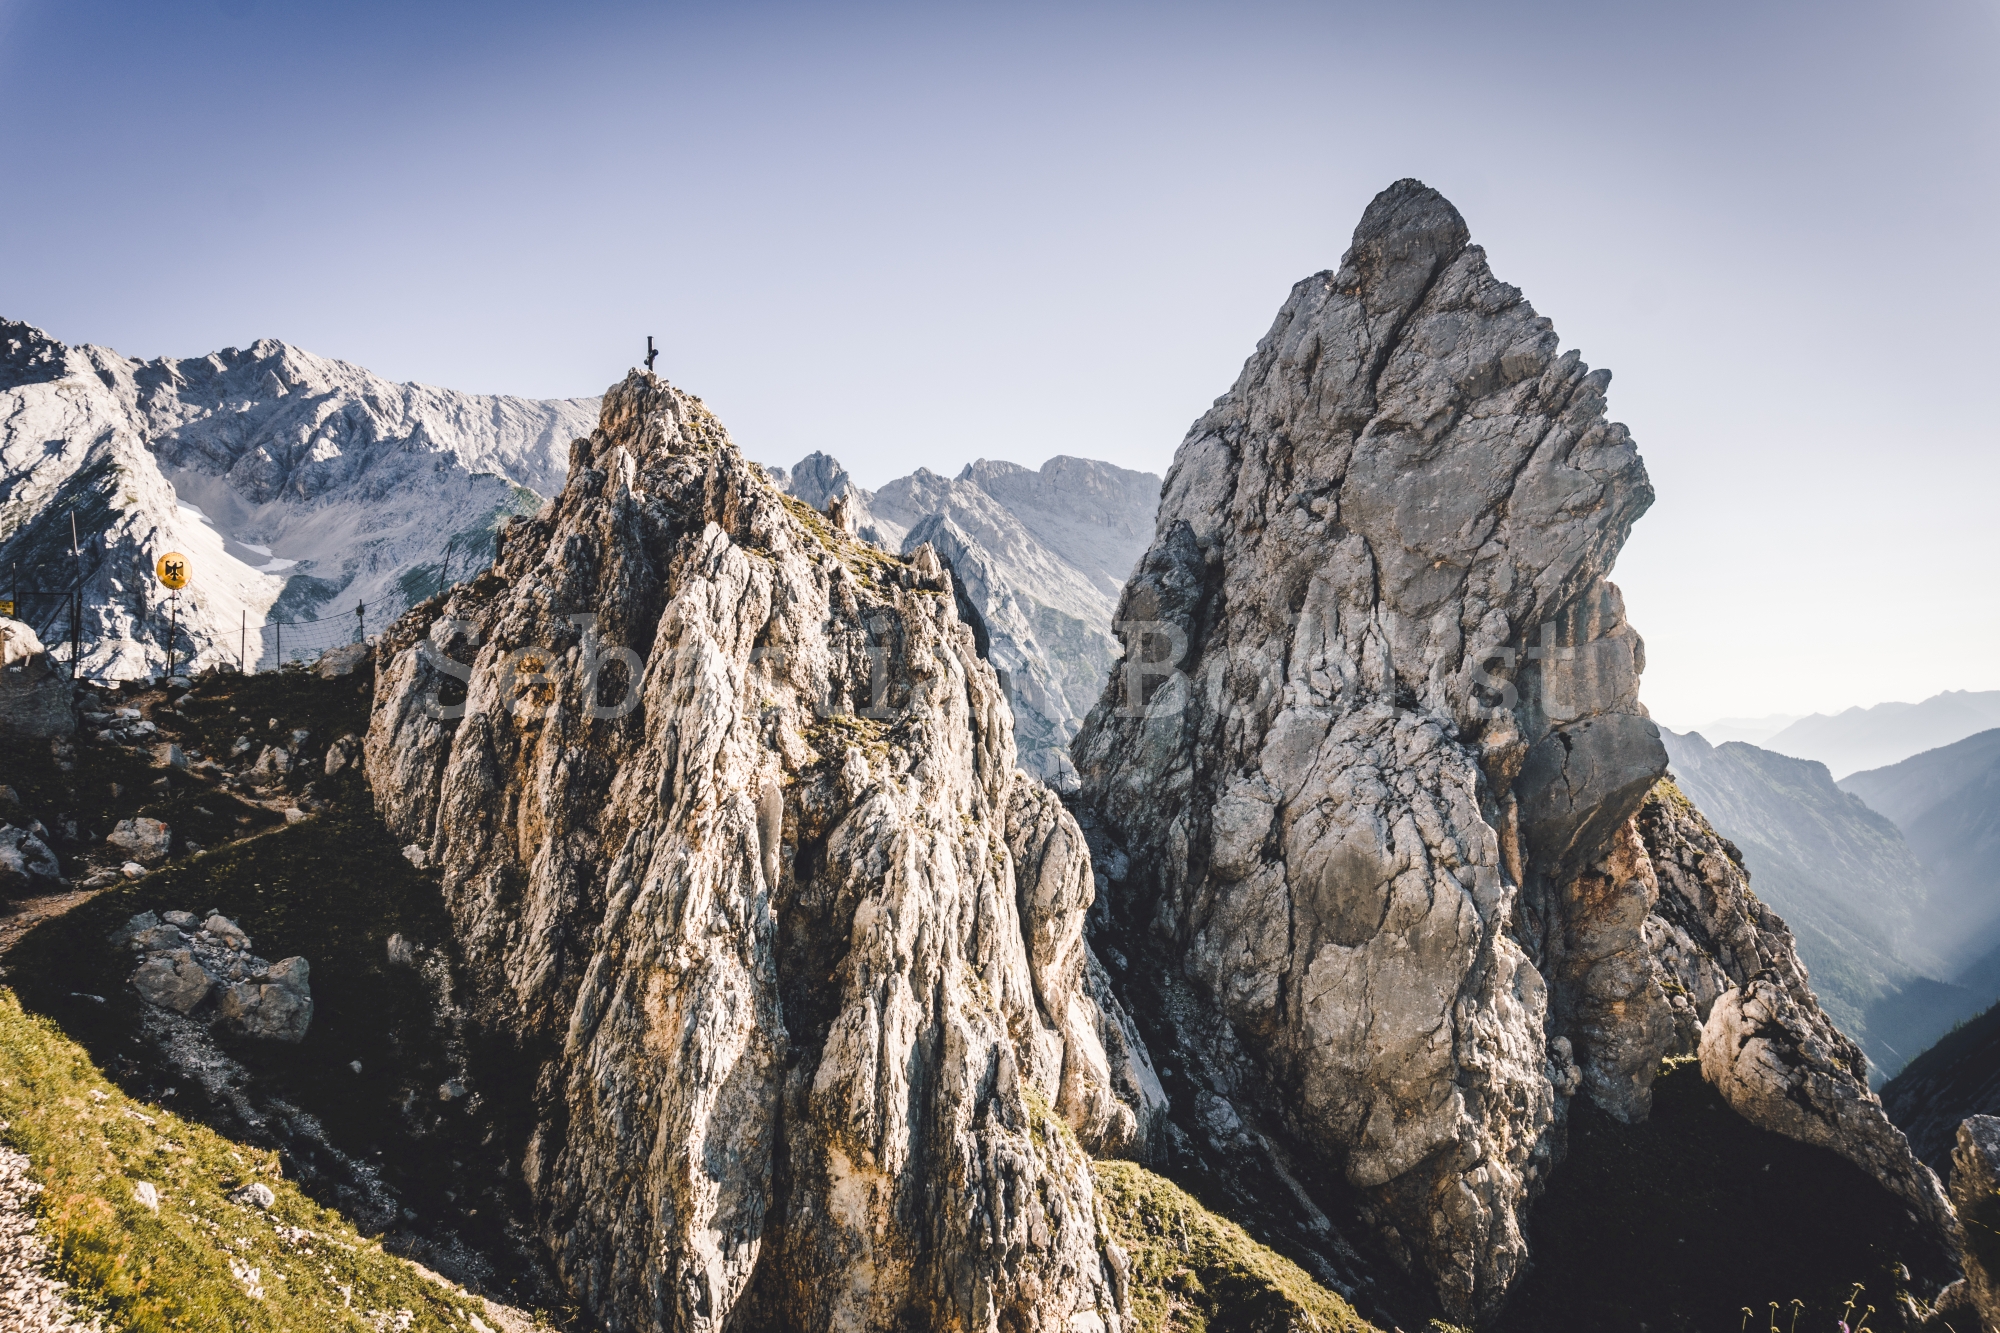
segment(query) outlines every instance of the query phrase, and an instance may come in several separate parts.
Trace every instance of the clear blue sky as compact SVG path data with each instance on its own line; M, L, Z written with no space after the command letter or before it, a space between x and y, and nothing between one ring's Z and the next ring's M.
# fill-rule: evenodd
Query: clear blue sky
M134 355L195 354L272 335L400 379L535 396L597 393L657 335L665 374L708 399L752 455L776 463L827 448L870 485L923 465L1073 453L1163 471L1189 422L1226 387L1294 280L1335 263L1367 198L1397 176L1420 176L1457 202L1503 278L1518 284L1590 363L1613 368L1612 410L1633 427L1660 493L1618 572L1651 655L1645 695L1670 724L2000 686L1995 422L2000 13L1994 4L777 5L110 3L1 0L0 313Z

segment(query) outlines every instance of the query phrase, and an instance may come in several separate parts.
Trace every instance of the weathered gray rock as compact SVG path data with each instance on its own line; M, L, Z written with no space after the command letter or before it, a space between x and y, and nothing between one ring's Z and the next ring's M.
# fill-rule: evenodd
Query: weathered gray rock
M134 952L149 953L182 948L188 944L188 939L181 929L169 924L160 924L136 931L127 937L127 944Z
M1627 431L1604 417L1608 372L1590 372L1514 289L1496 280L1451 204L1416 181L1401 181L1371 202L1340 269L1301 281L1230 392L1192 427L1166 480L1156 534L1117 611L1124 657L1073 746L1085 816L1125 869L1111 885L1121 919L1148 922L1214 1016L1173 1015L1178 1033L1227 1023L1281 1091L1285 1119L1358 1190L1388 1246L1427 1274L1447 1311L1461 1320L1491 1315L1527 1258L1525 1214L1557 1156L1569 1096L1584 1094L1620 1120L1644 1119L1661 1056L1728 1028L1726 995L1790 968L1781 1063L1801 1111L1787 1120L1741 1079L1724 1091L1755 1122L1846 1153L1941 1226L1950 1212L1884 1117L1805 985L1781 922L1761 919L1725 942L1674 928L1689 910L1679 877L1670 896L1653 845L1639 815L1667 766L1659 735L1637 698L1645 651L1607 574L1653 491ZM1691 974L1669 995L1667 953Z
M1943 1239L1956 1231L1953 1212L1935 1175L1920 1162L1868 1087L1866 1058L1855 1043L1838 1030L1813 995L1789 930L1775 912L1751 893L1747 876L1731 848L1671 784L1662 784L1649 798L1636 820L1659 891L1659 904L1646 924L1649 948L1677 997L1686 997L1683 1026L1700 1025L1691 1051L1688 1031L1677 1037L1676 1050L1699 1054L1703 1075L1746 1121L1852 1160L1905 1202Z
M132 916L124 925L113 930L107 937L109 943L116 947L121 947L144 932L154 929L162 924L161 914L151 911L146 911Z
M1118 653L1110 626L1118 592L1151 535L1160 478L1095 461L1057 456L1035 470L1004 462L978 460L950 479L922 468L873 492L856 487L835 459L816 452L791 469L769 469L794 496L832 515L837 506L845 530L906 554L928 544L951 567L962 613L997 672L1015 719L1017 749L1024 769L1066 790L1076 782L1066 748Z
M322 679L335 679L355 674L370 662L372 655L372 647L363 641L332 647L323 653L316 664L315 670Z
M1963 1267L1965 1292L1984 1330L2000 1329L2000 1117L1979 1114L1961 1122L1952 1159L1951 1198L1964 1225Z
M1062 1042L1029 1040L1040 1066L1031 1072L1034 1084L1061 1089L1056 1111L1071 1125L1083 1146L1097 1156L1144 1156L1147 1140L1165 1106L1165 1097L1144 1047L1109 992L1108 983L1083 938L1086 913L1096 893L1092 865L1082 833L1053 791L1039 782L1015 781L1006 813L1006 840L1014 861L1019 918L1027 929L1028 966L1042 1014L1050 1018Z
M120 821L105 840L108 845L121 851L144 866L154 866L167 859L171 849L171 832L169 826L161 820L144 817L135 817Z
M185 1014L191 1013L208 996L214 981L200 965L189 950L183 948L153 954L140 964L131 977L132 983L144 1001Z
M926 548L899 560L793 511L763 470L745 461L699 401L636 373L606 395L599 431L575 445L566 489L544 513L508 527L494 571L452 593L436 622L397 624L385 637L365 763L387 823L400 840L430 845L485 1022L559 1050L543 1078L555 1097L523 1163L556 1265L591 1316L616 1328L696 1330L747 1327L1073 1330L1123 1327L1112 1254L1098 1233L1087 1161L1048 1108L1074 1108L1080 1132L1131 1143L1148 1117L1107 1105L1103 1031L1079 934L1090 880L1073 820L1023 786L1003 694L956 610L952 580ZM462 719L436 692L466 679Z
M79 725L73 702L74 689L66 669L54 666L32 628L24 622L0 616L0 737L24 740L41 740L72 734Z
M134 916L108 937L114 946L128 948L143 958L130 980L146 1002L187 1015L213 993L217 1001L211 1018L238 1035L297 1043L304 1038L313 1014L309 965L304 957L291 957L274 964L252 954L250 938L235 921L213 912L199 922L192 913L176 910L158 914L149 911Z
M261 981L254 979L229 985L218 993L217 1015L227 1029L243 1036L296 1043L303 1040L311 1021L313 1010L307 961L299 956L271 965Z
M328 748L323 765L324 776L331 777L345 770L361 756L361 742L358 736L350 734L336 739Z
M293 758L290 752L282 746L267 745L262 748L247 778L254 786L267 787L278 785L292 769Z
M225 947L233 949L247 949L251 946L249 937L236 922L217 913L212 913L201 922L201 928L209 933Z
M1648 967L1631 965L1645 891L1602 860L1666 762L1636 697L1641 650L1604 575L1652 491L1625 429L1603 420L1605 373L1590 373L1514 289L1494 279L1455 210L1433 191L1406 180L1371 203L1341 268L1300 282L1231 392L1192 428L1165 483L1156 538L1119 604L1125 661L1073 746L1086 804L1143 870L1123 891L1158 897L1158 925L1183 944L1186 968L1291 1090L1290 1112L1405 1240L1455 1315L1490 1313L1525 1260L1524 1207L1559 1111L1549 1051L1554 1036L1573 1042L1587 1087L1621 1115L1643 1114L1657 1051L1593 1041L1592 1006L1666 1007ZM1562 903L1582 894L1603 907L1570 954ZM1551 976L1578 992L1550 997Z
M59 859L46 843L26 829L0 823L0 898L15 898L56 891L64 885Z

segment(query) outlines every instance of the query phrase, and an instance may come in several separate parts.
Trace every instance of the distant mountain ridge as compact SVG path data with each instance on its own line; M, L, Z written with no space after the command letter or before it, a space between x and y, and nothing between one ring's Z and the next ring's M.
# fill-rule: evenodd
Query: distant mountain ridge
M1734 717L1720 718L1688 729L1684 734L1699 734L1713 745L1719 745L1734 741L1741 741L1760 746L1803 716L1798 714L1770 714L1762 717Z
M1934 920L1932 947L1968 972L1967 980L1990 981L1995 994L2000 994L2000 727L1915 756L1894 765L1851 775L1839 784L1894 820L1933 879Z
M95 346L67 347L29 325L0 321L0 568L45 592L86 576L83 666L94 677L124 678L152 674L165 664L169 623L152 564L170 549L190 555L194 576L182 599L177 662L236 662L250 632L274 615L297 617L369 603L381 615L435 590L447 546L469 567L484 560L495 527L561 486L571 440L594 428L597 399L531 400L392 383L361 368L268 339L208 356L137 361ZM67 629L67 613L49 599L26 599L25 613ZM81 562L71 554L72 516L85 550Z
M1974 1014L1991 998L1950 981L1953 970L1936 950L1938 912L1929 875L1896 823L1835 783L1825 765L1735 741L1712 747L1700 733L1679 734L1662 727L1674 777L1718 829L1740 848L1757 894L1786 918L1822 1003L1840 1026L1860 1043L1879 1075L1891 1075L1960 1020Z
M766 468L791 495L823 511L839 498L857 535L899 553L927 543L946 561L986 636L985 652L999 673L1015 715L1016 742L1023 768L1063 789L1075 785L1075 772L1066 748L1121 652L1112 631L1118 593L1151 539L1162 479L1099 461L1057 456L1036 469L981 458L950 479L923 467L872 492L858 487L837 460L817 451L790 468Z
M1838 780L1865 770L1886 766L2000 725L2000 690L1986 691L1946 691L1917 703L1889 702L1865 708L1856 706L1833 715L1814 714L1792 723L1760 744L1775 752L1825 763Z

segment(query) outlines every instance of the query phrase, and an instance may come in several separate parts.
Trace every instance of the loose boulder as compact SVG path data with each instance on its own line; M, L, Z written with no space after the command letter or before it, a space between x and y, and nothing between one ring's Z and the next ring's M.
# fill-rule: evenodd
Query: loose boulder
M333 647L322 654L316 668L317 674L324 679L334 679L351 675L369 663L372 653L370 646L363 641Z
M271 966L260 981L254 979L225 987L218 999L218 1016L225 1027L238 1035L296 1043L303 1039L312 1019L313 1005L308 984L308 964L302 957L293 957Z
M207 931L225 947L233 949L249 949L251 940L236 922L217 913L208 916L202 923L202 929Z
M120 821L105 841L108 845L126 853L131 859L149 867L165 861L169 857L171 846L171 832L169 826L161 820L142 817L136 817Z
M267 745L260 753L249 775L249 781L255 786L271 786L280 783L292 767L292 755L284 747Z
M209 1017L236 1035L295 1043L303 1039L314 1013L306 958L294 956L272 964L250 953L251 939L234 920L213 911L200 920L187 911L136 914L108 937L113 947L128 948L141 959L130 981L147 1004L191 1016L213 994L216 1002Z
M362 745L358 736L349 734L339 738L328 748L323 767L324 775L330 777L342 772L359 757Z
M183 1014L189 1014L208 996L214 981L186 948L151 955L135 972L130 980L141 996L149 1003Z
M46 843L27 830L8 825L0 825L0 897L17 898L56 891L64 885L58 859Z

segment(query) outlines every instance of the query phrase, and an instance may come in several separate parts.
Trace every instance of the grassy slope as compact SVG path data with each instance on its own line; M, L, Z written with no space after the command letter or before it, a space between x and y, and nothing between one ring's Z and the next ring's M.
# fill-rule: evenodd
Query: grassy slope
M248 1149L160 1108L131 1101L54 1024L25 1014L10 991L0 990L0 1113L7 1141L28 1157L45 1190L40 1200L43 1232L79 1295L128 1331L373 1329L379 1323L415 1329L471 1329L478 1306L383 1251L280 1177L274 1155ZM231 1196L257 1180L271 1187L278 1202L267 1212ZM158 1211L145 1207L135 1192L142 1181L158 1190Z
M1178 1186L1128 1161L1100 1161L1093 1164L1102 1215L1111 1234L1129 1257L1131 1301L1138 1326L1145 1333L1248 1333L1252 1330L1286 1329L1304 1333L1372 1333L1372 1329L1346 1301L1319 1284L1296 1264L1253 1240L1241 1227L1208 1211Z
M423 1236L463 1242L493 1267L482 1279L531 1303L538 1285L509 1222L521 1204L519 1172L500 1168L524 1131L506 1118L520 1102L514 1069L483 1059L492 1087L470 1079L474 1096L446 1103L436 1090L464 1069L436 1015L430 984L415 970L390 965L385 940L399 932L431 958L451 933L434 874L413 869L381 826L357 769L328 780L318 760L326 741L366 728L368 694L354 678L325 682L301 672L206 678L178 716L153 715L186 748L224 754L237 734L262 743L302 727L314 737L292 787L315 781L326 812L294 827L253 806L258 821L229 831L262 835L225 842L222 829L205 839L214 849L173 863L36 927L6 958L6 977L26 1009L51 1020L132 1097L163 1101L261 1153L282 1148L286 1173L322 1205L346 1209L349 1170L297 1138L250 1126L136 1040L141 1004L126 982L132 960L107 946L107 931L143 909L219 910L243 924L267 959L300 954L310 961L316 1013L305 1040L298 1046L220 1038L219 1045L254 1074L260 1090L313 1113L337 1147L371 1164L399 1199L419 1213L396 1224ZM35 812L84 811L103 824L143 809L183 831L203 807L222 817L232 809L228 793L176 774L164 791L141 759L80 737L75 770L61 773L40 747L0 748L0 774ZM411 1237L388 1238L399 1251Z

